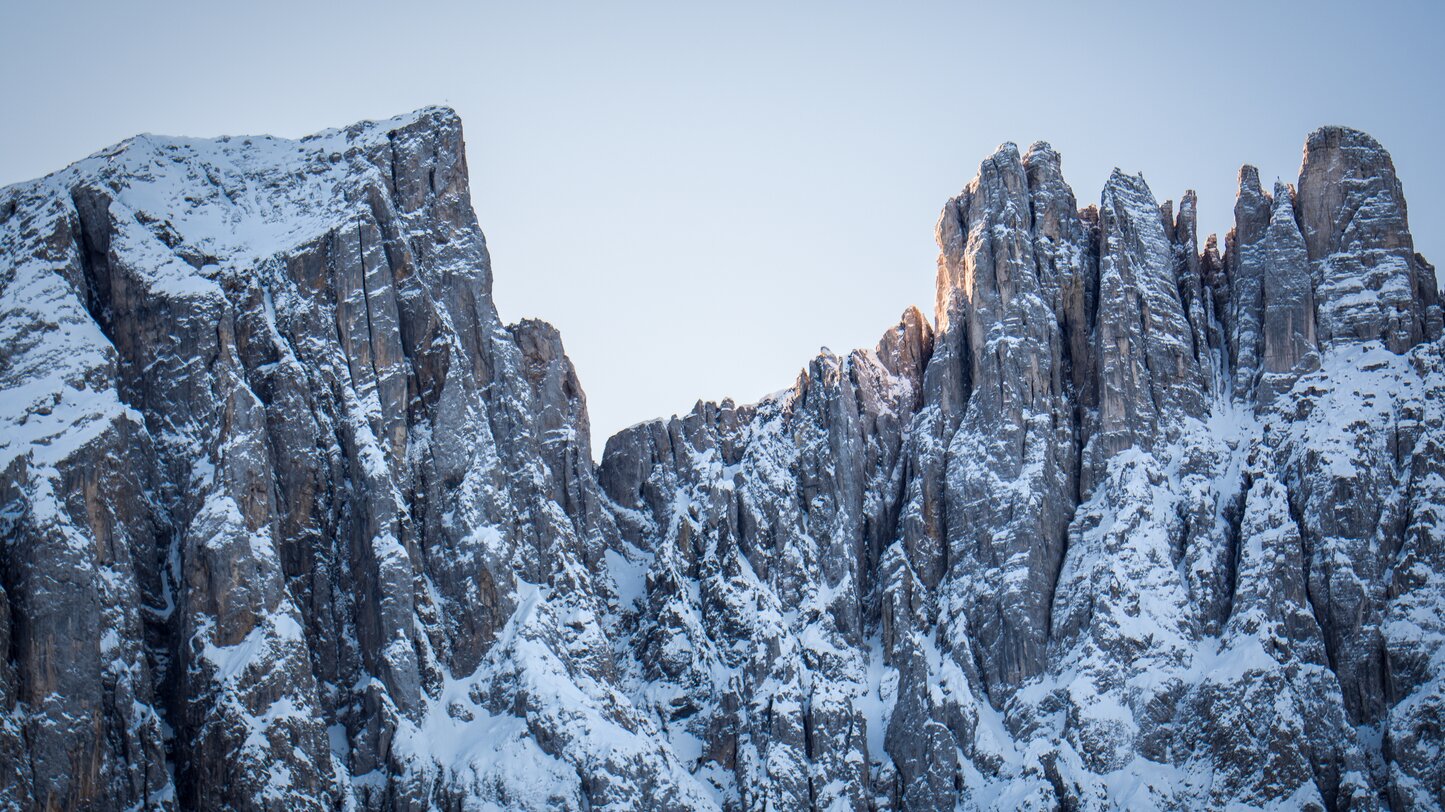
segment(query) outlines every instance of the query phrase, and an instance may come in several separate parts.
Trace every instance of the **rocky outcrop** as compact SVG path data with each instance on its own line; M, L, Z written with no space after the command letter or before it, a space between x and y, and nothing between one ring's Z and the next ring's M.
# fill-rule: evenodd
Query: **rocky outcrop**
M860 695L854 707L884 704L883 759L870 747L869 802L873 807L1105 808L1116 804L1184 808L1277 804L1353 808L1432 806L1428 781L1406 776L1372 735L1380 716L1360 717L1349 694L1383 683L1380 620L1359 610L1391 611L1374 551L1403 530L1370 506L1403 504L1404 467L1418 450L1368 450L1391 422L1420 411L1403 394L1440 372L1420 360L1431 333L1396 349L1357 340L1346 352L1320 343L1318 292L1297 213L1310 184L1264 193L1252 168L1243 169L1236 225L1222 257L1212 236L1200 252L1192 192L1178 210L1158 205L1142 178L1115 172L1097 209L1076 210L1054 150L1041 143L1022 158L1012 144L1001 147L939 218L938 332L922 376L922 396L901 441L902 477L896 534L879 557L878 692ZM628 430L609 446L602 477L651 469L653 483L615 490L676 494L677 459L621 437L678 435L655 426ZM722 454L734 475L692 506L751 487L761 471L795 470L795 440L733 431L728 442L775 449L774 465ZM1374 485L1358 493L1328 481L1323 458L1339 440L1357 444L1340 468ZM1323 391L1354 386L1382 368L1390 387L1361 393L1359 402L1317 401ZM1374 542L1314 524L1332 512L1380 529ZM1328 439L1322 423L1355 414L1364 403L1380 415ZM1420 677L1408 707L1434 707L1439 677ZM769 653L774 662L795 659L819 686L806 644ZM1433 640L1413 611L1406 638ZM1437 603L1421 581L1406 602ZM769 520L802 527L805 509ZM1410 712L1412 753L1424 716ZM735 798L744 807L762 799L741 788ZM793 633L813 637L808 624L794 620ZM796 600L787 590L774 593L781 607ZM661 528L665 499L650 512Z
M1232 386L1238 397L1248 399L1253 396L1264 352L1263 341L1264 298L1266 259L1263 243L1271 220L1271 201L1262 189L1256 167L1246 165L1241 168L1234 212L1236 225L1227 236L1224 257L1228 278L1228 291L1231 297L1228 321L1234 373Z
M1100 212L1099 290L1093 349L1098 367L1098 413L1086 453L1087 464L1096 480L1111 457L1128 448L1151 450L1155 444L1172 439L1182 418L1202 416L1208 394L1193 343L1193 332L1180 299L1172 244L1160 219L1160 208L1142 177L1115 171L1105 185Z
M922 372L932 350L932 331L921 313L910 309L873 349L840 358L826 351L811 363L792 388L752 407L700 404L686 417L637 425L609 439L600 470L603 489L618 511L624 536L653 556L643 595L622 619L643 672L632 690L663 720L675 747L702 742L696 766L720 794L745 807L866 806L870 799L870 764L884 760L876 696L878 656L868 645L881 613L877 589L883 547L897 523L902 493L902 437L922 395Z
M1315 321L1314 293L1306 248L1294 215L1292 189L1278 182L1275 187L1272 214L1262 244L1264 266L1269 272L1264 276L1263 297L1263 336L1264 352L1256 400L1263 405L1271 403L1274 397L1291 389L1300 375L1317 369L1319 361Z
M1381 340L1393 352L1402 352L1426 339L1439 338L1440 322L1437 281L1415 254L1408 227L1405 200L1389 154L1368 134L1342 127L1324 127L1309 135L1299 181L1297 212L1317 291L1320 342L1328 346L1365 340Z
M491 302L487 247L471 211L460 122L450 110L432 108L299 140L135 138L46 178L0 190L0 808L1192 809L1201 808L1431 809L1445 805L1439 719L1445 704L1445 355L1434 269L1414 252L1401 188L1387 153L1365 134L1329 127L1310 135L1298 184L1266 190L1245 166L1230 235L1199 240L1194 193L1161 206L1142 177L1115 171L1096 206L1080 209L1053 147L1002 145L940 215L936 313L911 309L869 350L818 354L789 388L748 406L725 400L618 432L594 465L584 393L556 330L537 320L505 325Z
M491 305L488 253L469 204L460 123L449 110L434 109L300 140L137 138L43 180L4 191L6 459L5 579L15 692L7 720L10 752L24 752L7 796L20 806L108 809L150 804L191 808L422 808L470 797L521 805L700 797L674 756L651 754L647 724L612 688L615 670L600 623L604 597L591 580L614 528L597 495L581 391L552 329L533 322L506 328ZM638 743L614 747L612 762L587 761L585 741L611 730ZM556 786L516 781L517 761L561 775ZM564 684L527 682L548 668L570 676ZM552 712L562 689L580 690L562 717ZM491 738L489 758L471 758L472 738ZM541 610L534 595L552 589L563 595Z
M1058 157L1046 143L1031 148L1026 163L1009 143L982 164L979 177L946 208L938 228L947 285L961 292L956 313L941 316L948 329L962 331L964 378L973 383L958 426L948 443L945 479L945 527L950 595L967 617L972 645L984 652L982 677L991 696L1012 687L1043 668L1050 600L1063 552L1064 533L1077 495L1075 427L1065 387L1064 328L1070 310L1055 311L1066 302L1079 313L1084 269L1077 262L1078 225L1071 192L1059 176Z

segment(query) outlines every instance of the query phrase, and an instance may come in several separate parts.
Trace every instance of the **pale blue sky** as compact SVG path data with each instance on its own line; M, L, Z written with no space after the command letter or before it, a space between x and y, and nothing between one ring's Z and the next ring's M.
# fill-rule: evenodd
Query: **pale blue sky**
M1445 123L1445 16L1437 2L1230 2L1050 3L575 3L457 4L275 3L18 3L0 0L0 46L6 77L0 85L0 185L35 177L139 131L198 136L262 132L291 136L442 102L457 108L466 125L474 203L493 252L497 302L505 319L538 316L558 324L588 392L597 440L638 419L686 411L696 398L751 400L787 385L818 348L870 346L910 303L931 313L937 212L999 141L1051 140L1082 203L1095 201L1111 167L1143 172L1160 200L1197 188L1205 229L1228 229L1238 165L1254 162L1266 180L1295 178L1305 134L1333 122L1368 130L1392 151L1405 186L1418 249L1438 264L1445 259L1445 163L1439 142Z

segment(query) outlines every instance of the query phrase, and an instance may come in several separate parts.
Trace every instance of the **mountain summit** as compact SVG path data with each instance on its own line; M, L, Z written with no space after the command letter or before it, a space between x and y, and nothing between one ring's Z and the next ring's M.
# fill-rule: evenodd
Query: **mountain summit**
M28 809L1348 809L1441 809L1445 784L1445 345L1434 269L1414 252L1401 186L1388 153L1365 133L1329 126L1308 136L1298 184L1265 191L1254 168L1242 168L1232 232L1199 245L1193 193L1161 206L1142 177L1115 171L1097 204L1080 209L1053 147L1002 145L940 215L935 315L911 309L869 349L812 359L792 387L752 405L700 403L686 416L640 423L609 439L600 465L591 459L585 396L555 328L537 320L505 325L492 302L488 250L471 207L460 120L450 109L430 108L300 139L136 137L47 177L0 191L0 808Z

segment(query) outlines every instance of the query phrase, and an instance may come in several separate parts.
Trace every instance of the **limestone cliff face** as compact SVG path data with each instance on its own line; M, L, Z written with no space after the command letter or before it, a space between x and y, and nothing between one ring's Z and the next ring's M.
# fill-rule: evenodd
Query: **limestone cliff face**
M1413 251L1402 191L1387 152L1362 132L1327 127L1309 136L1299 183L1266 189L1246 166L1225 249L1197 234L1194 194L1161 206L1142 178L1115 171L1096 206L1080 209L1052 146L1001 147L939 217L938 296L933 320L910 308L871 350L817 356L790 388L752 405L699 403L688 415L638 424L609 439L600 465L591 460L585 395L555 329L536 320L504 325L491 302L487 249L470 207L460 121L432 108L299 140L135 138L44 179L0 190L0 808L18 808L1178 809L1247 807L1429 809L1445 805L1441 720L1445 702L1445 351L1433 268Z
M194 141L140 137L40 181L4 191L4 552L8 647L3 798L19 807L119 809L148 804L189 808L427 808L477 797L524 804L700 800L674 754L651 752L650 724L614 695L615 665L601 623L607 600L594 575L617 529L598 498L582 393L552 328L534 322L506 327L491 304L489 256L470 206L460 122L449 110L434 109L290 142L267 138ZM520 762L565 759L606 729L625 739L579 778L529 789ZM527 715L527 707L555 707L558 690L569 690L567 716ZM551 669L569 681L534 680Z
M1441 331L1437 285L1433 274L1425 273L1425 263L1415 254L1407 221L1405 200L1389 154L1369 135L1342 127L1325 127L1312 133L1307 141L1299 183L1300 195L1296 207L1319 299L1318 316L1320 339L1326 346L1362 340L1382 340L1392 352L1400 352Z
M936 334L921 371L900 378L918 396L898 444L896 469L874 493L897 522L850 565L872 579L839 593L827 562L760 599L758 583L731 586L735 603L806 607L825 600L833 616L862 617L864 661L837 666L838 639L817 631L829 616L804 609L784 618L792 643L768 646L770 668L799 682L804 731L836 728L837 693L850 694L870 739L866 780L828 766L847 739L803 741L724 728L704 738L699 771L742 808L766 801L825 808L842 798L857 808L1221 808L1237 805L1337 808L1438 808L1442 776L1421 743L1438 741L1441 673L1422 658L1441 649L1438 567L1431 563L1444 538L1433 508L1406 512L1433 499L1431 403L1442 371L1433 269L1414 255L1389 157L1365 135L1331 128L1311 136L1299 190L1282 183L1266 194L1253 167L1242 170L1235 226L1221 253L1213 236L1199 245L1193 193L1161 207L1141 177L1115 172L1096 207L1079 210L1051 146L1001 147L940 216ZM728 533L682 531L665 517L721 511L765 480L775 493L813 494L799 459L817 464L794 432L725 431L724 475L711 484L683 473L714 457L692 445L657 442L718 412L704 403L689 418L634 427L610 442L600 476L612 499L629 512L642 492L654 500L631 539L662 557L683 549L701 572L717 565L708 544ZM782 681L732 695L684 680L687 715L777 719L776 705L745 704ZM711 754L763 746L770 764L792 765L770 779ZM1354 218L1366 199L1376 208L1353 226L1311 226L1310 211ZM812 515L801 504L769 519L806 535ZM1375 320L1344 337L1324 323L1347 311ZM1348 201L1330 200L1320 161L1353 192ZM674 599L650 608L661 614L696 602L679 576ZM1318 261L1306 235L1332 229L1339 235ZM823 424L835 443L853 431L848 420ZM811 374L779 399L802 398L814 386ZM743 557L761 575L771 557L758 551ZM1371 146L1332 153L1320 141ZM1396 303L1388 286L1413 292Z

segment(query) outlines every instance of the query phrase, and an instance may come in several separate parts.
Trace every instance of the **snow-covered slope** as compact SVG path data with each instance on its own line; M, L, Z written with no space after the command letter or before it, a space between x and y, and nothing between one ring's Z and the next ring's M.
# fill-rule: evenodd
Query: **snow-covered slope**
M1309 136L1298 191L1281 183L1268 195L1246 166L1231 235L1198 248L1192 194L1161 208L1143 179L1116 171L1097 206L1079 210L1051 146L1001 147L939 218L938 304L933 320L912 309L871 350L814 358L793 386L754 405L700 403L689 415L639 424L610 439L600 466L590 459L585 397L555 329L537 321L503 325L490 299L490 260L470 206L459 120L432 108L297 140L135 138L41 180L0 190L0 730L0 806L23 808L794 809L1441 808L1445 799L1445 357L1433 269L1413 252L1401 189L1387 153L1364 133L1328 127Z

